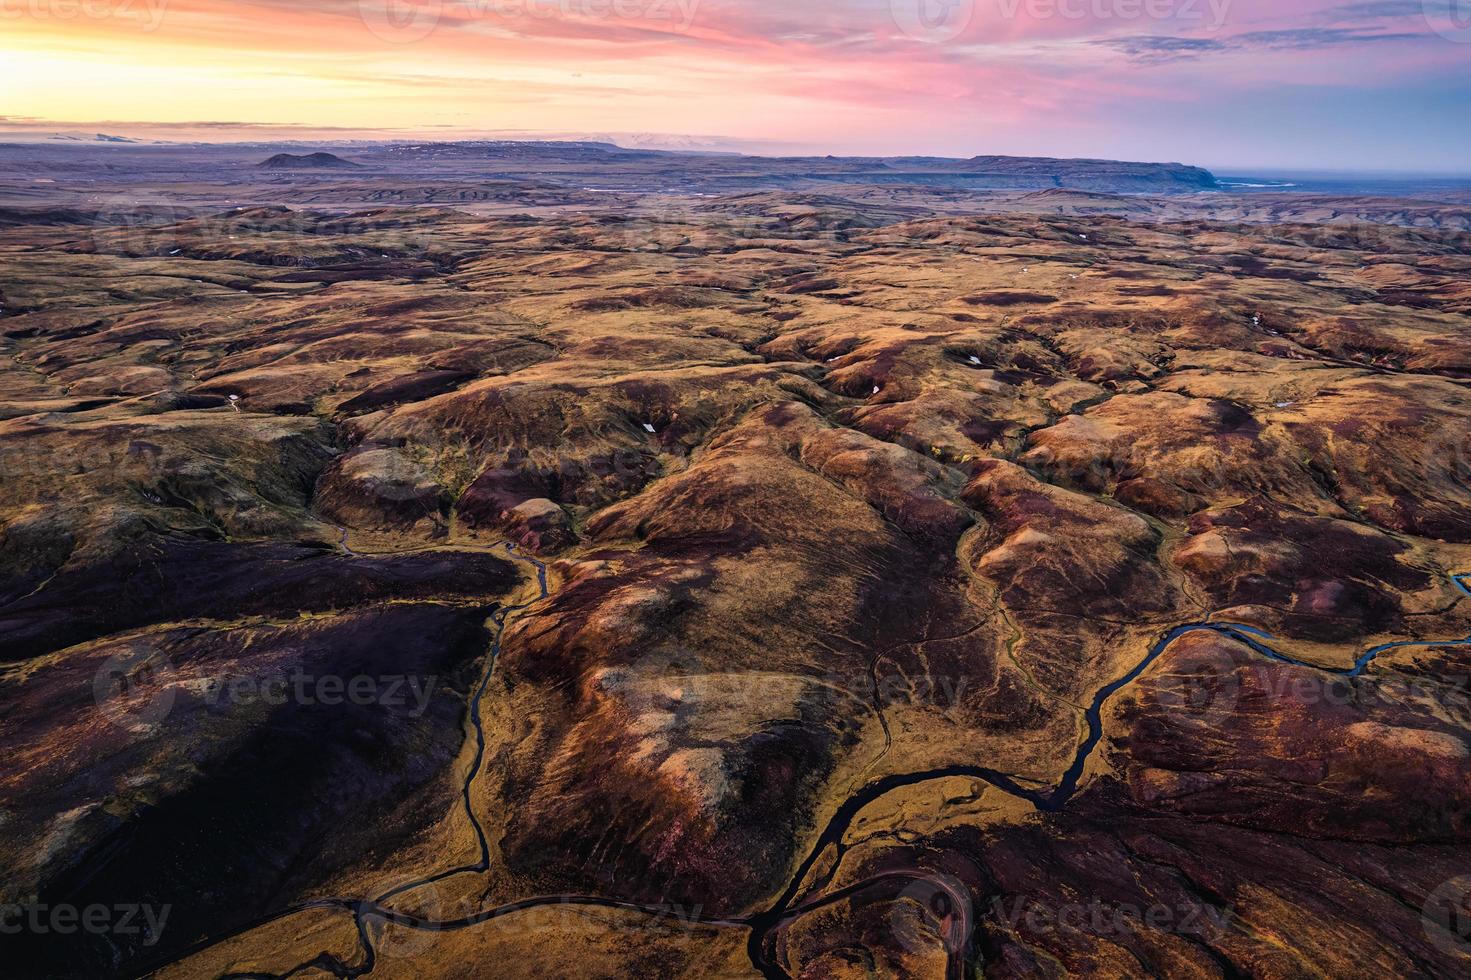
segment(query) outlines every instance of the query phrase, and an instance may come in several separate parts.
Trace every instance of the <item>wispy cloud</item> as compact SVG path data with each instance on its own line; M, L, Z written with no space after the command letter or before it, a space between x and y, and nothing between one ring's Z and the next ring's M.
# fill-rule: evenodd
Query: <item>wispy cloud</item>
M1210 53L1228 50L1230 46L1225 41L1214 39L1150 35L1098 39L1093 44L1118 51L1137 61L1158 62L1197 57Z
M1382 20L1418 19L1423 23L1427 15L1443 16L1450 13L1457 0L1366 0L1361 2L1332 7L1322 12L1320 17L1331 22L1356 22Z
M1236 36L1231 43L1243 48L1289 49L1298 50L1331 47L1340 45L1419 41L1427 39L1428 35L1424 33L1369 33L1348 29L1307 27L1291 29L1251 32Z
M1431 37L1428 33L1402 32L1371 32L1360 28L1312 27L1251 31L1223 38L1197 38L1170 36L1130 36L1098 39L1093 44L1121 52L1136 62L1157 63L1254 50L1290 50L1301 51L1366 44L1421 42Z

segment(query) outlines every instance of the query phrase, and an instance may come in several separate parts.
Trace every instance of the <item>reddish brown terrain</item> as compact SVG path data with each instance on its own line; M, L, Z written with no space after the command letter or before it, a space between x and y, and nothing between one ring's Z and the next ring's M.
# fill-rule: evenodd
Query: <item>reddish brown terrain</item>
M552 212L489 214L442 209L108 211L52 200L0 212L0 739L0 903L168 907L157 934L4 934L9 976L596 977L1466 976L1471 954L1455 909L1471 917L1471 594L1456 575L1471 571L1471 240L1447 203L1425 222L1381 202L1296 202L1296 221L1260 220L1264 199L1171 202L1169 214L1088 213L1087 193L1008 194L939 214L875 189L852 195L749 191L614 211L565 202ZM272 698L275 680L313 681Z

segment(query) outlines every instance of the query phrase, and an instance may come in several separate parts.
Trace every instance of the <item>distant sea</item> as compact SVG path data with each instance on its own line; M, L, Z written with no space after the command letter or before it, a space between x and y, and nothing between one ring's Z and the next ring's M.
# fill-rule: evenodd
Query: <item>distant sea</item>
M1418 198L1434 200L1471 200L1471 177L1363 173L1319 172L1257 174L1216 171L1218 181L1227 193L1311 193L1337 195Z

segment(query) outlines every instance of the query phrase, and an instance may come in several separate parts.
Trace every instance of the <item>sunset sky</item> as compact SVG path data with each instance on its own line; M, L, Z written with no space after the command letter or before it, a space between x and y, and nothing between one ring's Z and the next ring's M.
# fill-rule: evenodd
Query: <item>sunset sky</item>
M468 137L505 133L690 135L696 145L767 152L970 155L1008 153L1184 161L1219 168L1312 168L1468 172L1471 162L1471 0L1373 0L1349 4L1308 0L559 0L0 0L0 134L65 129L173 139Z

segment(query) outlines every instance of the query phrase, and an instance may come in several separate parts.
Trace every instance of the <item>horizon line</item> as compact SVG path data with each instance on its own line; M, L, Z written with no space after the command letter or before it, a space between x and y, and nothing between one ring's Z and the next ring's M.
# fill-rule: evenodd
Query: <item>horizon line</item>
M1471 179L1471 170L1403 170L1379 167L1353 168L1328 168L1289 164L1253 163L1204 164L1178 160L1130 160L1104 155L1063 156L1041 153L975 153L967 157L914 151L878 154L824 152L814 149L783 152L692 145L660 145L688 140L760 145L769 141L690 134L648 133L581 134L552 131L542 133L523 131L431 136L401 135L376 137L337 135L320 138L252 136L241 135L216 139L197 138L169 139L157 136L132 136L122 132L104 132L102 127L121 129L131 126L178 128L239 126L243 128L323 130L330 131L335 128L287 124L209 122L155 123L144 122L60 123L73 129L50 129L42 121L9 121L0 115L0 145L108 149L156 147L302 146L381 147L415 144L447 145L489 143L604 144L628 151L711 156L742 156L769 159L816 159L881 160L907 157L951 161L986 158L1133 163L1197 167L1217 177L1248 176L1244 171L1264 171L1276 176L1380 176L1390 178ZM7 131L6 124L20 126Z

